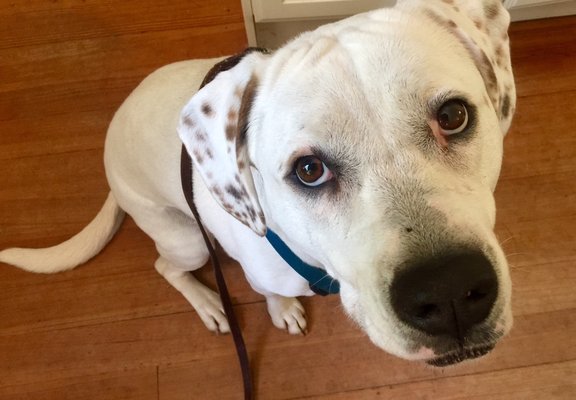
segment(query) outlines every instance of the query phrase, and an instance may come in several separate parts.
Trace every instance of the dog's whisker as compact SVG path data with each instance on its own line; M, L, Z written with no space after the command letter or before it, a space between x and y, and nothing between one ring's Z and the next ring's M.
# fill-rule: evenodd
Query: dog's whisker
M511 241L511 240L516 238L514 237L516 236L512 235L511 236L506 239L505 239L501 241L500 240L500 245L503 246L507 243Z
M507 257L513 257L522 255L523 256L530 256L530 253L522 252L516 252L514 253L506 254Z

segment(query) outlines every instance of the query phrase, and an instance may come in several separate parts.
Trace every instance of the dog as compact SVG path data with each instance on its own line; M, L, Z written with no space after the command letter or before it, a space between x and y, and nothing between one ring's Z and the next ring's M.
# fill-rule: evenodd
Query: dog
M303 262L322 269L339 283L343 308L379 348L400 357L442 367L487 354L511 328L511 283L506 259L494 233L495 205L493 194L500 171L504 137L510 127L516 98L507 31L510 19L506 6L497 0L399 0L394 8L371 11L302 34L273 53L249 52L231 68L216 74L200 91L199 84L218 59L182 61L159 69L142 82L117 111L108 130L105 147L105 169L111 191L101 211L85 229L66 242L48 249L8 249L0 252L0 260L34 272L51 273L73 268L98 254L115 233L126 213L154 240L159 256L154 265L158 272L189 301L209 330L226 333L230 329L218 295L189 273L205 265L209 254L180 186L180 150L183 143L194 164L194 200L204 226L230 256L240 263L252 288L265 297L273 325L297 335L307 330L305 311L296 297L314 295L309 283L286 263L263 236L271 229Z

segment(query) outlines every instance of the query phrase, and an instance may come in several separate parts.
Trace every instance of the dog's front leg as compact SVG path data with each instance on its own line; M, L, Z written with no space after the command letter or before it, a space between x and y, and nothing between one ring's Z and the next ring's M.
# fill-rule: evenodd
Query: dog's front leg
M280 329L284 329L289 333L293 335L305 335L307 332L307 322L304 308L298 299L294 297L287 297L271 294L266 297L268 311L274 325Z
M247 263L261 273L253 275L254 270L248 269L246 263L241 263L244 269L248 282L255 291L265 296L267 305L267 309L273 323L278 329L284 330L293 335L305 335L307 332L307 323L305 309L298 299L285 292L286 296L278 294L270 290L277 286L279 282L290 282L290 275L295 273L290 270L283 271L285 268L279 268L280 274L269 273L275 269L271 267L274 263L264 255L271 250L266 245L265 252L260 254L257 262ZM302 286L298 276L292 286L283 285L284 290L289 289L288 292L297 293L299 287ZM266 267L259 268L253 264L260 265L262 260L266 260L270 262ZM308 289L302 291L302 294L307 295L311 294Z

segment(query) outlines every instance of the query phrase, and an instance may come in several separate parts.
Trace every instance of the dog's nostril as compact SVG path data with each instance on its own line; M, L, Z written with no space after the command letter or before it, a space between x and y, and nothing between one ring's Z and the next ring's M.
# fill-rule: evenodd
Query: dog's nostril
M480 301L485 298L486 298L487 294L486 292L481 290L475 289L471 290L466 293L466 300L470 302L475 302Z
M416 312L416 317L422 320L426 320L431 318L436 315L439 314L440 310L438 306L434 304L426 304L419 306Z

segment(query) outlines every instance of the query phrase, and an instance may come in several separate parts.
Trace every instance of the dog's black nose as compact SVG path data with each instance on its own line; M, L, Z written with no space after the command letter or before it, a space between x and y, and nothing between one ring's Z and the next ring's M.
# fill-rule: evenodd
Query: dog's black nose
M441 257L411 266L397 273L391 286L391 301L393 309L401 320L410 326L432 335L448 335L461 341L469 329L487 318L498 295L498 280L493 267L489 260L480 252L468 252Z

